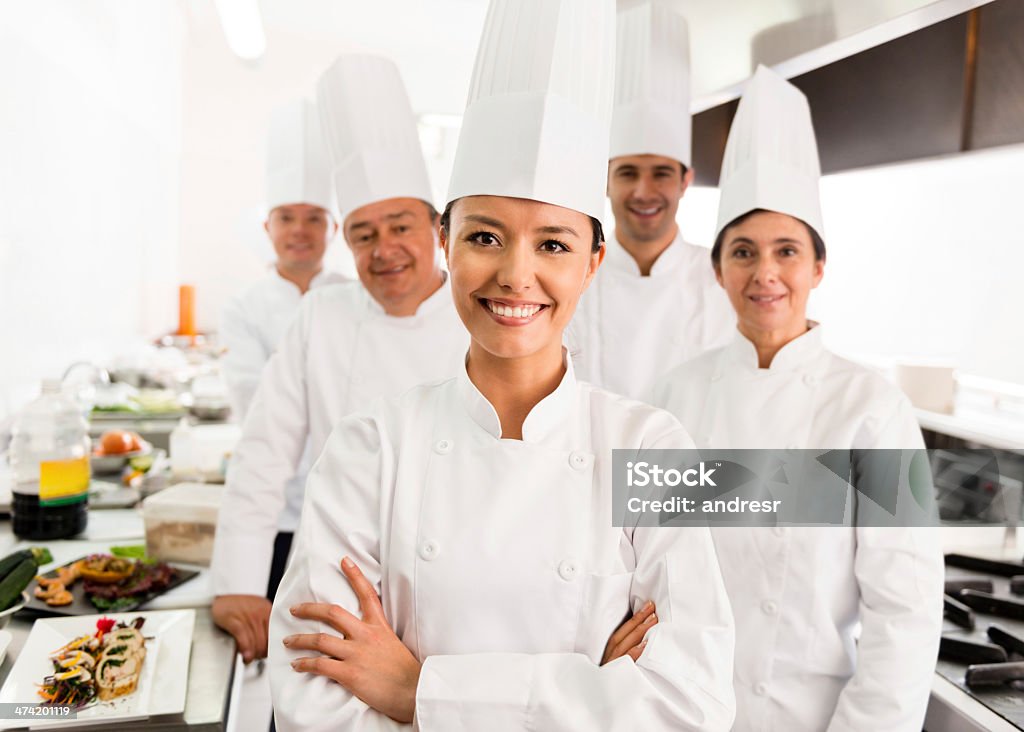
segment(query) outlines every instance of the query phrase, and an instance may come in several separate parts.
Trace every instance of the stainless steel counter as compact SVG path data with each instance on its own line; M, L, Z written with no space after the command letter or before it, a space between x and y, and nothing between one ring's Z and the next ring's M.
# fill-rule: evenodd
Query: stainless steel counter
M229 732L232 694L242 677L236 673L236 655L234 640L214 625L209 608L211 598L205 573L151 603L150 609L194 607L196 616L188 674L186 705L183 713L154 716L146 720L120 723L110 723L80 728L93 730L100 729L121 732L144 730L203 732ZM55 559L54 566L91 552L104 551L112 543L142 543L141 520L133 511L96 511L90 515L90 531L95 532L90 541L32 542L30 544L50 547ZM5 681L30 631L36 617L22 612L15 616L7 627L13 638L5 659L0 666L0 686ZM9 520L0 523L0 557L21 545L12 534Z

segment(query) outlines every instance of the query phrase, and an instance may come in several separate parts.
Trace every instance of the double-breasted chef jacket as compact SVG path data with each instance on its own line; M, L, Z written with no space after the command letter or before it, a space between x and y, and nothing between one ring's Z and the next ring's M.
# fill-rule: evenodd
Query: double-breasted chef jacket
M848 527L722 528L711 528L737 626L735 681L738 732L874 730L920 732L928 700L942 625L943 562L937 528ZM767 369L759 368L755 346L738 332L733 342L673 371L655 390L655 403L676 415L700 447L800 449L923 448L923 439L908 399L878 374L828 352L822 342L822 329L818 325L783 347Z
M635 260L612 236L607 243L605 260L581 300L567 335L567 344L573 353L581 379L615 392L649 402L655 383L673 368L729 341L735 329L735 317L723 290L716 282L708 249L685 241L680 233L654 263L649 276L642 276Z
M420 383L452 376L459 371L470 338L456 313L447 281L421 304L413 317L390 317L358 281L321 288L305 296L296 318L265 370L228 470L224 509L220 511L211 570L215 594L265 594L276 532L296 528L306 484L289 484L308 439L310 455L318 456L334 424L351 412L368 406L376 397L400 393Z
M457 378L418 388L339 423L311 473L295 553L275 601L270 628L270 674L279 730L388 730L402 727L325 678L293 671L289 662L301 654L282 647L283 636L336 630L291 616L288 608L300 602L331 602L358 614L358 602L337 564L347 554L377 589L391 627L423 664L416 697L416 726L423 731L624 730L727 730L732 722L732 620L707 528L617 528L612 525L611 452L613 448L688 448L693 443L670 414L576 381L569 358L561 385L532 409L523 426L523 440L502 439L498 415L463 371ZM630 612L653 599L660 622L647 633L648 644L636 664L627 656L599 666L609 636Z
M297 285L283 277L275 270L228 301L222 313L219 338L226 351L221 361L222 373L228 389L234 418L239 422L243 421L259 383L263 369L282 339L298 310L303 294ZM310 281L310 290L323 286L348 282L349 278L335 272L323 270Z

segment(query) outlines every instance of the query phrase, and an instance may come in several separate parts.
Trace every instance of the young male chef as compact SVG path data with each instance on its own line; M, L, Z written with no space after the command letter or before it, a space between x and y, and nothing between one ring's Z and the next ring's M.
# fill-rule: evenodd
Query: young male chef
M271 600L283 572L302 497L285 493L307 444L315 459L337 420L381 396L400 393L418 384L452 376L461 367L469 338L457 316L441 262L435 210L412 110L396 66L387 58L365 55L342 55L322 77L318 87L318 102L329 151L344 237L352 251L360 281L317 289L304 299L297 317L265 369L228 472L224 509L220 511L211 571L216 597L212 610L215 622L234 636L245 661L265 656Z
M618 5L615 96L608 175L608 195L615 221L613 236L609 236L604 263L583 298L567 339L581 378L618 393L641 399L648 398L656 380L679 364L731 338L735 320L727 300L715 281L708 250L683 240L675 218L681 198L692 182L688 23L669 0L620 1Z
M221 363L234 416L239 422L243 421L257 387L263 369L298 309L302 296L311 288L348 281L343 275L323 269L324 253L339 228L331 213L332 199L330 169L316 106L309 101L299 100L275 110L272 116L267 148L267 216L264 226L276 256L273 270L265 277L229 301L222 312L220 336L227 351Z

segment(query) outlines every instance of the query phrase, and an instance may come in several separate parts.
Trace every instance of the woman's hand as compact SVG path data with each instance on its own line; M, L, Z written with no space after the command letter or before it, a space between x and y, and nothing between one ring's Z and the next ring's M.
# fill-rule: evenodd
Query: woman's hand
M389 626L374 588L354 563L346 556L341 563L341 568L359 600L362 619L358 618L339 606L323 603L303 603L290 609L296 617L328 624L343 636L339 637L327 633L294 635L286 637L283 642L288 649L314 651L322 655L297 659L292 664L294 670L322 675L335 681L369 706L399 722L412 723L414 714L416 693L421 665Z
M607 643L601 665L604 665L627 654L635 663L647 645L644 639L646 632L658 622L653 601L648 601L641 609L622 624L612 635Z

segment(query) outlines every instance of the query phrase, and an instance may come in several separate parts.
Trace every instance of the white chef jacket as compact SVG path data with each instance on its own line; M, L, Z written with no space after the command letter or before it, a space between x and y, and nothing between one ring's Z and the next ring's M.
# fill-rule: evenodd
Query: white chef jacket
M239 423L243 422L258 384L262 370L280 342L297 311L303 294L297 285L281 276L275 268L268 275L228 301L222 313L219 338L226 351L221 361L222 373L227 386L234 417ZM310 290L325 285L342 283L350 280L339 273L323 270L310 281Z
M609 237L605 259L580 302L565 341L575 357L580 378L614 392L649 401L656 381L673 368L711 349L729 342L735 329L735 315L724 292L715 279L709 249L686 242L679 233L654 263L649 276L643 277L635 260L613 237Z
M889 732L920 732L927 706L942 625L943 561L937 529L872 527L719 528L712 532L737 625L736 663L737 731L885 730ZM821 449L923 449L923 439L909 402L898 389L870 370L836 356L824 348L819 325L780 349L768 369L759 369L755 346L738 332L730 346L709 353L673 371L655 390L655 403L676 414L701 447Z
M390 317L358 281L318 289L303 299L298 315L265 370L229 466L223 507L219 514L211 571L215 594L265 594L275 534L280 526L297 527L304 484L297 494L286 494L285 486L298 465L307 439L311 455L318 456L334 424L352 411L366 407L376 397L400 393L420 383L458 374L470 338L456 313L447 277L442 286L422 303L413 317Z
M358 602L337 564L347 554L378 590L388 622L422 664L416 702L416 726L422 731L625 730L727 730L732 722L732 620L707 528L615 528L612 524L611 452L613 448L689 448L693 443L671 415L575 380L570 359L558 388L534 407L523 425L523 440L502 439L498 415L466 375L416 389L339 423L312 472L294 557L281 585L271 617L269 667L277 724L281 731L395 730L403 727L324 678L294 671L289 663L305 653L288 650L280 643L287 634L337 631L290 615L290 606L309 601L336 603L358 614ZM648 645L636 664L628 656L599 667L607 640L632 609L651 599L661 622L647 633Z

